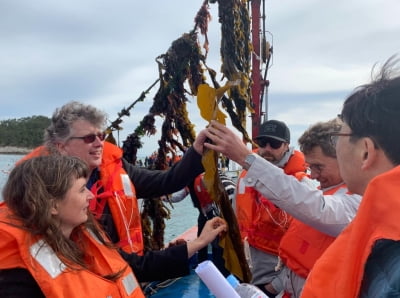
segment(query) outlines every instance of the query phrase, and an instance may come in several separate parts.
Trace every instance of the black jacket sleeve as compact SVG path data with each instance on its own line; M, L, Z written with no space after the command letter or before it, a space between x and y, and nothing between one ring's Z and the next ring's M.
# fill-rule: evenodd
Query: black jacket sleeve
M5 298L24 298L28 297L35 298L45 298L45 297L37 283L28 270L21 268L16 268L12 269L0 270L0 297Z
M400 241L397 241L382 239L376 242L366 264L359 297L367 298L384 297L400 297Z
M164 171L162 170L151 170L135 166L129 163L125 160L123 160L124 168L127 172L135 187L137 198L150 198L172 193L183 188L191 182L198 175L204 171L201 161L201 155L196 152L192 147L190 147L179 162L175 164L169 169Z
M139 256L135 254L130 254L121 250L120 252L125 261L130 265L135 274L135 275L139 282L160 281L183 276L190 274L189 261L187 251L187 244L183 244L170 247L160 251L150 251L145 253L144 256Z

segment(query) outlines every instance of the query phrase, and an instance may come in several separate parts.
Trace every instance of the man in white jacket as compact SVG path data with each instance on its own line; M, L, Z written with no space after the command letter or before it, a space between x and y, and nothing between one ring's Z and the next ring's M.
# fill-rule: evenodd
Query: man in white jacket
M339 174L336 158L321 158L327 155L315 151L322 151L320 146L310 151L302 149L311 171L311 178L320 181L321 190L306 177L300 181L294 177L287 175L279 168L252 152L246 146L239 137L223 125L213 121L206 133L212 143L205 143L204 146L220 152L241 165L247 170L247 174L244 178L246 186L251 186L277 206L287 212L299 221L323 233L333 237L338 236L341 232L353 219L361 201L361 196L348 193L347 189L343 191L338 190L329 195L327 189L343 182ZM292 287L285 287L295 298L300 295L306 276L302 277L285 268L288 274L287 284L291 283ZM321 175L324 170L336 171L336 175ZM330 142L330 136L326 135L326 141ZM312 266L315 261L315 254L312 258ZM313 237L318 238L318 232ZM320 251L327 249L319 247ZM311 268L307 268L307 275Z
M296 218L320 231L332 236L337 236L350 222L354 216L361 201L361 197L352 195L338 196L332 195L324 196L321 190L315 188L311 188L309 184L300 182L294 177L285 175L282 170L256 154L253 153L233 131L216 121L211 121L211 125L206 129L205 134L213 142L205 142L203 146L221 153L239 164L248 171L245 179L247 185L253 187L264 196L269 198L270 201Z

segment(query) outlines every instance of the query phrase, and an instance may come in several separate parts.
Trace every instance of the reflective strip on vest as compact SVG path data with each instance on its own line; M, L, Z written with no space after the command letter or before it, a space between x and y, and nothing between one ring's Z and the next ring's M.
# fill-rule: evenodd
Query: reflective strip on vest
M128 197L133 197L134 195L131 186L131 181L128 175L126 174L121 174L121 178L124 191L125 195L130 196Z
M48 273L52 278L55 278L62 273L66 269L66 265L62 262L54 252L52 248L43 240L40 240L34 244L30 248L30 252L32 256Z
M237 188L238 194L244 194L246 189L246 185L244 179L241 178L243 177L239 177L238 181L238 185Z
M127 294L127 295L131 295L136 288L138 287L138 283L137 283L135 278L132 272L129 273L129 274L122 279L122 283Z

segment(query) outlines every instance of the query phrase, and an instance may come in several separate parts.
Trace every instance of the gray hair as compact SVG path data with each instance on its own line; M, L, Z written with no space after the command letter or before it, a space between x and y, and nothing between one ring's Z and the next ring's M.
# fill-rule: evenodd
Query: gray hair
M78 120L85 120L102 130L104 130L106 126L107 115L103 112L91 105L86 105L76 101L72 101L56 109L51 119L51 123L45 131L44 138L45 145L50 149L54 149L55 144L66 141L70 136L71 131L71 127L74 122Z

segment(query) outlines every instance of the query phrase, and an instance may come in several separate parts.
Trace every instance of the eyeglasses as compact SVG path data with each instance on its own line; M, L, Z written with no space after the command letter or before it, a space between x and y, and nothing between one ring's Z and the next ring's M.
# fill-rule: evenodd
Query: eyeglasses
M259 147L263 148L267 146L268 143L272 149L277 149L281 147L284 142L282 141L271 138L260 138L255 140Z
M326 165L318 164L310 164L309 163L308 168L310 171L314 171L318 173L320 173L324 170L325 166Z
M346 133L334 132L330 134L330 141L333 146L335 146L337 142L338 137L341 136L352 136L355 134L351 133Z
M71 139L82 139L86 144L93 143L96 139L97 136L102 142L105 138L106 134L102 132L102 133L93 134L89 134L81 137L77 137L75 136L68 138Z

